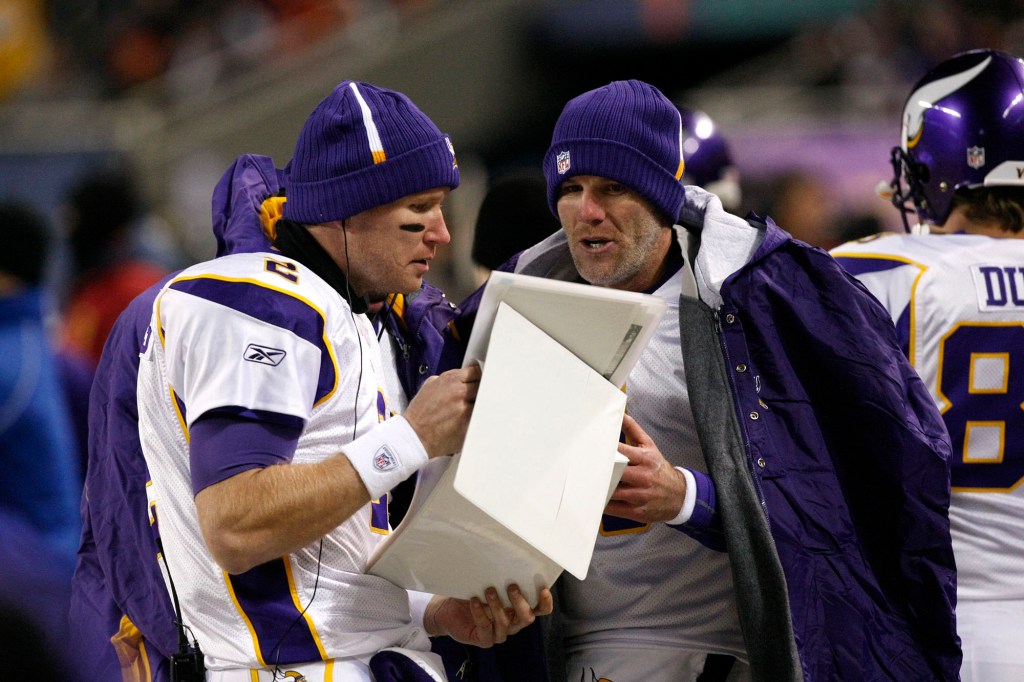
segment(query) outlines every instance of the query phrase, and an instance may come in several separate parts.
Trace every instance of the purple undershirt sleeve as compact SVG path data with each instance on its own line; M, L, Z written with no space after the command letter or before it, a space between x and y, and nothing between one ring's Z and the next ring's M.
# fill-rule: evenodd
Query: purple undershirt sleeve
M270 421L248 419L240 416L217 413L204 415L194 422L190 431L190 462L193 496L205 488L247 470L291 461L303 428L301 421L292 420Z

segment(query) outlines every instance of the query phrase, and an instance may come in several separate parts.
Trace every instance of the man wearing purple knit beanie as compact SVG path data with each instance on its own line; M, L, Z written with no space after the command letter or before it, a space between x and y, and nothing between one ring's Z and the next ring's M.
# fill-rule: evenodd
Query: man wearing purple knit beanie
M370 316L383 308L390 294L417 294L438 250L450 241L441 205L460 180L451 140L403 94L365 83L344 81L314 109L301 130L292 160L283 175L284 195L249 203L245 194L230 194L231 216L218 228L219 256L174 275L156 295L149 332L138 360L138 436L151 479L149 498L189 653L172 679L226 682L287 679L330 680L446 680L441 660L429 651L429 636L444 635L487 648L551 611L551 594L544 589L538 605L530 605L514 585L508 588L506 609L495 590L470 601L413 593L365 572L368 557L389 532L388 492L430 460L461 449L481 374L479 367L452 370L426 380L411 401L403 393L389 342L382 342ZM271 162L269 175L256 165L244 172L260 186L279 187ZM236 222L258 226L254 231L234 233Z
M729 215L715 195L681 182L684 170L680 113L664 95L646 82L617 81L575 97L563 108L543 162L550 208L563 229L518 256L511 266L518 273L572 280L663 297L671 309L625 384L628 401L620 451L631 460L607 507L586 581L565 574L557 583L552 658L565 657L555 679L663 682L765 680L955 680L961 657L954 619L955 575L948 521L950 447L939 413L900 350L885 310L823 251L794 240L770 219Z

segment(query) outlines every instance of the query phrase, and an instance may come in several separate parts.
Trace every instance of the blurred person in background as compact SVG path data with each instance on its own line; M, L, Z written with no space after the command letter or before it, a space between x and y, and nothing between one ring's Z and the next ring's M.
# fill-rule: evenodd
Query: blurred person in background
M81 480L75 441L53 346L45 323L50 301L41 285L51 239L45 219L23 204L5 203L0 206L0 223L4 226L6 243L0 254L0 418L0 455L6 482L0 501L3 507L22 516L59 551L68 570L72 568L80 528L77 511Z
M843 245L832 251L837 260L861 281L891 313L902 348L929 389L942 415L953 445L950 518L957 569L957 618L964 656L961 678L964 682L1010 682L1024 679L1024 408L1024 63L1015 56L992 50L974 50L954 56L931 69L913 88L903 110L901 145L893 149L892 200L902 213L909 232L908 212L916 214L915 234L886 234Z
M63 649L68 639L67 614L69 590L80 526L77 510L81 486L78 457L54 351L45 323L49 301L41 284L51 241L48 226L40 214L19 202L0 203L0 222L5 228L5 246L0 252L0 464L5 478L0 500L0 631L7 675L23 672L25 679L70 679L67 675L45 677L63 662ZM32 651L42 654L42 658L33 658Z
M60 343L64 348L83 355L95 366L116 318L135 297L166 274L173 256L161 244L160 235L146 225L147 209L136 182L126 168L111 171L103 170L89 175L76 185L69 194L66 209L68 225L67 229L72 259L71 286L64 308Z
M680 106L683 135L683 152L685 164L682 179L683 185L696 185L719 197L723 206L727 211L735 213L739 210L742 200L739 169L734 164L731 150L727 140L709 116L700 110Z
M71 636L79 634L69 628L67 614L70 584L65 552L57 551L25 518L0 507L0 650L5 678L15 680L37 680L43 682L94 682L95 678L84 675L68 650Z
M498 177L489 186L480 207L475 224L471 256L476 269L476 285L481 285L487 278L490 271L498 268L511 257L547 237L561 227L548 210L546 198L546 185L543 178L532 172L515 172Z
M770 215L777 224L797 239L811 245L827 249L838 245L842 241L834 233L840 218L840 208L832 187L810 170L794 169L779 173L770 183L767 205L764 209L764 215Z

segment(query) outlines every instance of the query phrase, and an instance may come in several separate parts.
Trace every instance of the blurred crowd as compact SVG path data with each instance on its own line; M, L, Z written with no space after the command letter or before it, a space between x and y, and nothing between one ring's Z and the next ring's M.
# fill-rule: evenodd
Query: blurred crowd
M793 60L788 74L811 86L842 84L854 86L866 86L881 92L893 85L901 97L905 95L904 88L937 63L958 52L982 46L1018 54L1024 46L1024 4L1018 0L937 0L926 2L918 0L879 0L867 4L864 9L829 25L810 23L797 33L786 54Z
M9 484L0 501L0 620L3 624L3 653L12 654L12 674L46 680L67 679L63 654L68 636L67 613L71 579L82 528L79 508L87 463L89 393L102 350L116 318L133 298L168 273L173 264L166 253L151 248L149 211L128 167L100 169L83 177L63 199L54 220L24 201L0 199L0 220L4 224L7 244L0 259L0 427L0 458Z
M431 6L440 0L114 0L5 0L0 9L0 99L25 88L44 95L50 94L119 97L144 84L160 82L163 97L199 93L236 74L253 69L345 31L364 14L380 10L399 12L415 11Z
M72 92L118 98L140 85L160 80L168 96L205 89L225 79L344 33L364 16L379 11L402 13L428 10L444 0L92 0L6 0L0 6L0 99L27 88L45 94ZM911 77L951 54L982 45L1016 54L1024 47L1024 4L1018 0L864 0L845 4L859 9L836 21L826 12L824 21L809 16L782 33L788 40L784 59L757 64L760 84L795 82L811 86L840 84L871 87L882 93L892 86L899 92ZM638 34L629 38L642 45L708 44L711 28L698 20L711 11L696 0L633 0L609 10L610 4L591 0L594 32L599 30L599 14L613 15L617 22L634 13ZM552 42L585 41L589 28L578 23L572 37L547 36ZM728 42L728 29L714 28L713 32ZM702 68L712 74L717 67L711 63Z

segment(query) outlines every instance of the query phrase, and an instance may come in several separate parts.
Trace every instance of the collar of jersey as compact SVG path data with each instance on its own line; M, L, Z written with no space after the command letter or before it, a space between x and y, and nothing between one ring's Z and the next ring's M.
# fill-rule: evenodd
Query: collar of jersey
M282 254L297 261L308 268L327 283L348 302L354 313L361 314L368 312L367 300L353 290L344 272L304 226L284 218L276 222L277 236L274 245Z

